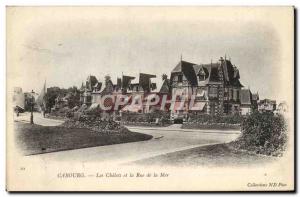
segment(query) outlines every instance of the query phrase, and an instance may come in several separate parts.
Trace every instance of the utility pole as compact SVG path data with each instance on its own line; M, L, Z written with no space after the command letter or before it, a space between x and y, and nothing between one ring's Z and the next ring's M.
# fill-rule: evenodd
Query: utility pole
M30 120L30 124L34 124L33 119L33 115L34 101L34 92L32 89L31 94L31 113Z

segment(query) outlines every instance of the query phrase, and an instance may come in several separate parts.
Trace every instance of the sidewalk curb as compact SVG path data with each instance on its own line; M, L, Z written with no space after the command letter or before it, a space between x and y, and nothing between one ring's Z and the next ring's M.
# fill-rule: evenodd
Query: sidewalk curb
M158 129L162 131L173 131L190 132L194 132L209 133L226 134L239 134L242 132L238 131L219 131L211 130L213 131L205 130L188 129L175 129L159 128L153 128L137 127L130 127L126 126L126 128L131 129L135 129L152 130L158 130Z

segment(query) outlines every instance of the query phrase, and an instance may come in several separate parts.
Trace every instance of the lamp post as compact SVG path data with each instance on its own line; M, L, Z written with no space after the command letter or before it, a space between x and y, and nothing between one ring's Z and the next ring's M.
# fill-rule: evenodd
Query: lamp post
M30 120L30 124L34 124L33 119L33 115L34 101L34 93L35 93L32 89L31 94L31 113Z

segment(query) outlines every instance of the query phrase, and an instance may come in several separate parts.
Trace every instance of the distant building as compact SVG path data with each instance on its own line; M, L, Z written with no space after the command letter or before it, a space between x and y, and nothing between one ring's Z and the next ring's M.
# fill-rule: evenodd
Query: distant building
M25 97L21 87L14 87L13 101L13 105L16 109L17 108L22 111L23 110L24 112L25 108Z
M258 103L258 111L261 112L274 112L276 109L276 102L275 100L265 99L264 100L260 100Z
M122 78L118 78L116 84L113 83L109 76L106 76L105 81L103 86L101 82L99 82L95 76L89 76L86 81L85 86L83 83L80 89L80 99L81 103L87 105L90 110L99 107L101 100L104 96L108 95L107 99L106 97L103 104L107 107L114 104L113 99L108 97L116 97L119 95L127 95L133 98L136 96L141 96L142 101L145 97L156 89L156 83L151 82L151 78L155 78L157 76L149 74L140 73L139 78L137 82L132 82L136 77L122 75ZM140 110L129 108L131 107L123 108L126 106L120 106L120 109L125 108L122 110L139 112L143 113L144 111L142 106Z
M137 82L131 82L128 87L127 92L127 93L136 94L146 94L151 92L156 89L156 83L152 83L151 80L151 78L156 78L156 76L151 74L140 73L139 76L139 81Z
M103 84L99 83L96 77L92 75L89 75L87 79L84 86L83 83L80 89L80 102L83 104L87 104L85 105L90 106L92 103L92 92L95 91L99 91L97 90L101 89L102 85Z
M87 80L86 86L82 85L80 89L81 93L81 98L82 104L86 104L90 110L100 107L99 106L102 101L105 107L114 106L114 101L118 95L124 95L128 96L128 100L127 104L119 106L119 110L122 112L148 113L152 111L161 109L161 102L157 103L155 106L147 107L145 101L154 95L161 97L165 95L169 96L166 98L170 99L170 92L171 92L169 79L165 79L163 85L158 92L156 84L150 80L156 77L155 75L143 73L139 73L139 78L135 80L135 77L123 75L122 78L117 78L117 83L114 85L110 78L106 78L103 87L101 82L98 81L93 87L89 85L91 80L90 76ZM132 102L135 102L136 99L140 99L143 103L139 107L131 105ZM165 105L167 109L170 105ZM100 100L106 97L104 101ZM91 97L90 99L87 97Z
M280 103L279 103L277 107L276 112L278 114L286 114L288 111L288 106L286 102L284 101Z
M158 93L154 91L157 89L156 84L151 81L151 79L156 78L156 75L148 74L144 73L140 73L139 75L139 79L135 81L134 82L134 78L128 85L128 89L126 89L126 94L130 99L127 105L126 105L120 110L123 112L131 112L144 113L148 113L152 111L154 107L153 105L149 108L146 107L146 101L153 95ZM137 103L139 99L142 103L142 105L133 105Z

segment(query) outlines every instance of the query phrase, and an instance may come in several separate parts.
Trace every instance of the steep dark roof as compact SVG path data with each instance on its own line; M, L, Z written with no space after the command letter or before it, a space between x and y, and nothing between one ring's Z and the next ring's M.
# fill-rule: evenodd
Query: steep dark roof
M239 78L240 78L238 70L235 66L232 65L231 61L227 60L224 60L222 63L223 70L225 78L225 84L228 85L243 87L244 86L240 83Z
M93 89L93 88L98 81L96 77L92 75L88 76L88 77L86 81L86 87L87 89L92 91Z
M133 79L135 79L135 77L123 75L121 81L121 85L124 90L127 90L128 89L130 84Z
M197 85L205 85L211 82L220 82L219 73L219 68L220 64L218 63L213 63L209 64L205 64L195 65L193 66L196 74L197 76L202 69L205 73L205 81L200 81L200 84Z
M184 76L185 76L192 86L193 85L197 85L197 77L193 66L196 65L196 64L184 61L180 61L172 71L171 73L171 77L172 79L172 74L175 73L182 72Z
M219 74L219 70L222 69L223 71L223 79L226 85L230 85L234 86L243 87L239 80L239 78L240 78L238 69L234 66L233 66L229 60L225 60L221 63L214 63L197 65L197 66L203 66L209 73L209 77L207 83L212 82L221 82L222 79L220 79Z
M187 79L190 83L192 85L197 85L197 77L193 67L193 65L186 64L186 65L182 67L183 74L184 74Z
M250 90L248 89L242 89L240 93L240 100L242 105L251 105L252 95Z
M184 61L180 61L172 71L171 74L171 83L173 79L173 78L176 73L183 73L183 74L192 86L199 85L205 85L212 82L222 82L222 77L221 79L218 72L222 70L224 74L223 77L224 83L227 85L231 85L237 87L243 87L239 80L240 77L238 69L234 66L232 64L229 60L223 60L222 62L206 64L195 64L190 62ZM206 80L198 82L201 84L198 84L197 75L198 75L200 71L204 71L206 75L205 78Z
M156 76L156 75L141 73L140 72L139 80L139 84L142 88L144 91L149 92L152 90L150 89L152 84L151 85L151 80L149 79L157 77Z
M92 86L94 86L98 81L96 77L92 75L90 75L87 79L87 81L91 83Z
M159 91L161 93L170 93L171 90L170 85L170 80L169 79L165 79L163 82L163 83Z
M179 62L176 66L171 72L171 73L182 72L181 62L183 61Z
M220 64L216 63L213 63L209 64L203 64L202 66L207 70L209 74L208 78L208 82L219 82L220 80L218 71Z
M105 85L104 89L102 90L101 95L105 95L110 94L113 92L114 88L114 86L111 80L108 80Z

